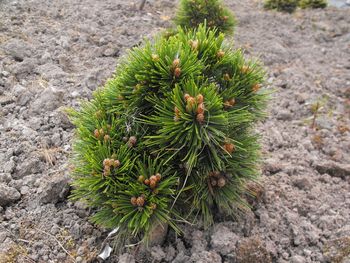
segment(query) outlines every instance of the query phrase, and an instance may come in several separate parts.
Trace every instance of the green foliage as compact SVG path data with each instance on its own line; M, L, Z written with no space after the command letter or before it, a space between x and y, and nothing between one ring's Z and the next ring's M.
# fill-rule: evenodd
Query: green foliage
M260 89L264 82L264 71L256 60L245 60L242 50L232 50L224 44L224 35L202 25L197 29L187 31L178 27L177 33L165 37L161 35L152 42L146 42L144 46L134 48L121 62L113 78L108 81L104 88L95 92L92 101L82 103L80 111L70 110L70 116L76 128L73 159L74 169L74 199L84 200L87 204L96 209L93 219L98 224L111 228L119 227L120 238L133 237L140 238L146 241L152 227L161 223L167 223L177 232L176 219L197 221L199 214L207 226L213 222L213 214L219 211L232 215L244 204L241 198L246 181L256 180L258 175L257 167L259 159L258 135L253 132L254 123L264 116L263 112L266 100L266 92Z
M327 0L266 0L264 3L264 7L267 9L274 9L278 11L288 12L291 13L295 11L297 7L304 8L302 9L309 8L325 8L328 4Z
M302 9L309 8L323 8L327 7L328 2L326 1L328 0L300 0L299 3L299 7L304 8Z
M298 6L298 4L299 0L266 0L264 3L264 8L267 9L273 9L279 11L291 13L295 11Z
M179 26L186 28L194 28L198 26L206 21L208 27L212 29L216 27L218 34L219 32L228 33L233 33L234 27L236 23L234 16L229 9L228 9L222 4L220 0L181 0L178 12L175 19L175 23Z

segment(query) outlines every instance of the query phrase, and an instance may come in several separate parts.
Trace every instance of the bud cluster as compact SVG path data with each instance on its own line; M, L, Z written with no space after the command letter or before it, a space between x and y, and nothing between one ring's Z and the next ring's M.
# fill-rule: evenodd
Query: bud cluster
M180 60L181 59L178 58L174 59L172 64L173 74L176 78L179 78L181 74L180 61Z
M255 84L255 86L254 84L252 88L253 92L255 92L260 91L258 90L262 87L261 86L260 84Z
M210 185L214 187L216 186L217 187L221 188L225 186L226 184L226 180L225 176L220 173L222 172L216 171L212 171L214 172L210 172L209 175Z
M204 101L204 97L202 94L198 94L195 99L187 93L184 95L184 99L186 103L186 111L189 112L189 113L194 111L196 114L196 120L201 124L203 123L205 119L205 115L204 111L205 111ZM175 111L175 117L177 116Z
M105 159L104 158L103 165L103 169L104 167L103 174L105 176L109 176L111 173L111 168L117 168L120 166L120 162L119 160L111 159L107 159L109 158Z
M143 207L145 204L146 198L145 200L145 195L143 194L138 197L134 197L136 196L131 197L130 201L133 206Z
M127 137L123 137L123 141L127 143L128 147L131 148L135 146L137 142L137 137L135 136L130 136L129 138Z
M199 46L199 41L197 40L190 40L189 43L193 51L197 51Z
M149 179L145 179L145 177L143 175L139 176L138 181L142 183L143 183L148 186L152 189L154 189L156 188L158 184L161 179L161 175L160 173L156 173L155 175L150 176L150 178Z
M233 107L235 103L236 102L234 98L232 98L230 99L225 101L224 104L224 108L228 109L229 108Z
M217 53L216 55L218 56L216 57L220 59L224 57L225 53L225 52L220 49Z
M94 137L98 139L99 140L103 139L106 142L110 140L111 139L109 135L107 134L109 130L110 132L111 127L109 124L107 127L107 131L102 128L98 129L95 129L94 132Z

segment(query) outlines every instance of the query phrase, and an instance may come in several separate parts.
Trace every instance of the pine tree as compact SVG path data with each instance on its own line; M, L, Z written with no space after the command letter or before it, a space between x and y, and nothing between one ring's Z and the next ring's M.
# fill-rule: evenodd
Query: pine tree
M299 0L265 0L264 4L264 8L267 9L273 9L279 11L285 12L292 13L295 11L298 6Z
M258 173L259 151L258 136L253 130L255 122L264 116L264 109L266 102L266 92L262 89L265 73L257 60L246 60L242 50L233 50L224 43L224 34L201 25L197 29L185 30L179 27L176 34L169 37L158 36L153 42L146 42L143 46L132 49L119 65L113 78L108 81L105 87L96 91L91 101L84 102L79 110L70 110L70 116L76 128L73 159L74 169L74 185L73 199L82 200L96 209L93 219L97 224L110 228L119 227L120 244L132 237L147 242L153 228L160 224L169 224L177 233L181 231L176 224L176 219L192 220L195 224L201 218L207 227L213 222L213 216L218 210L233 216L239 208L245 205L242 196L246 182L257 179Z
M304 8L302 9L309 8L323 8L327 7L327 0L300 0L299 3L299 7Z
M224 6L220 0L181 0L180 5L178 11L176 15L175 22L178 26L185 28L195 28L206 21L208 28L212 29L215 28L217 29L217 33L222 32L228 34L233 33L234 27L236 23L234 16L230 10Z

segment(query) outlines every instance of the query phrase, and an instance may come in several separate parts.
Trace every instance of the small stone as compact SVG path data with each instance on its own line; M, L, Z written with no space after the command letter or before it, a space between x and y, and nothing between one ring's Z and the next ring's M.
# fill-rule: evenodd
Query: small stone
M166 256L166 254L163 249L159 246L154 246L156 247L152 247L151 251L151 255L154 261L155 260L157 262L161 262Z
M20 190L21 194L24 195L28 194L30 189L29 188L28 186L22 186Z
M294 257L293 255L290 259L290 263L304 263L306 262L305 258L299 255L295 255Z
M3 95L5 96L0 96L0 105L5 105L10 104L14 102L14 98L13 97L8 95Z
M28 43L27 43L22 40L16 39L14 38L6 43L5 48L6 52L10 55L17 61L23 61L25 57L30 57L31 55L31 49Z
M8 186L3 183L0 183L0 206L6 206L20 199L21 197L21 195L15 188L11 187Z
M17 179L22 178L30 174L39 173L42 169L40 159L36 156L30 156L30 158L26 159L18 165L17 165L15 173L13 175L14 178Z
M67 175L57 174L51 178L50 179L50 180L45 182L45 184L43 188L44 189L41 197L40 200L43 203L54 203L54 204L64 199L67 195L70 187L69 184L70 177Z
M14 170L16 166L16 164L14 160L14 157L11 157L9 161L5 162L3 169L5 173L12 173Z
M55 79L59 79L65 76L66 76L66 74L58 64L50 63L46 63L35 68L35 73L39 74L46 80Z
M9 183L12 179L11 174L9 173L0 173L0 183Z
M336 177L340 177L344 179L346 176L350 176L350 164L342 164L337 162L331 161L325 161L327 162L318 163L315 167L317 171L321 174L325 174L326 173L332 176Z
M135 259L134 258L131 254L125 253L119 256L119 258L118 263L135 263Z
M290 111L284 110L282 110L278 112L277 115L277 119L280 120L287 121L292 119L292 115L291 115Z
M107 57L116 57L119 53L119 52L118 48L108 48L104 50L103 55Z
M279 172L283 169L283 166L279 160L272 159L268 159L264 161L263 171L266 172L267 172L271 175L275 174Z
M297 187L302 190L306 190L310 189L312 185L311 184L310 180L306 178L298 178L294 180L293 179L293 184Z
M39 93L39 95L33 102L31 106L31 109L33 113L37 113L53 111L61 105L63 100L63 92L53 88L48 88L43 91L43 92Z
M190 262L203 263L221 263L222 261L222 260L221 256L217 253L213 251L204 251L200 252L192 254L190 261Z
M211 237L211 245L213 249L223 255L229 254L230 252L234 251L236 247L236 243L238 242L239 238L236 234L226 227L221 225L218 225L214 231L213 235Z
M272 260L269 251L267 251L266 247L262 240L258 237L252 237L248 238L245 238L239 242L236 252L237 260L237 262L242 263L261 262L268 263L272 262Z

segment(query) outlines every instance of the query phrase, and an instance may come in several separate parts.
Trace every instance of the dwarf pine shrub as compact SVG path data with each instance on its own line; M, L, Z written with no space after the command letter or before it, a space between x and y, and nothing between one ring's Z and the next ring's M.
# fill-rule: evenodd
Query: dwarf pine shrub
M203 25L197 29L186 31L179 27L176 34L169 37L158 37L152 42L146 42L143 46L132 49L119 65L113 78L108 81L104 88L97 90L90 101L82 103L80 110L70 110L71 118L76 127L73 161L74 167L73 199L83 200L96 210L92 221L109 228L119 227L119 238L136 237L146 241L155 227L165 223L179 232L176 221L181 220L203 221L207 227L213 222L213 215L219 211L233 216L239 207L244 205L242 195L246 181L256 180L258 173L257 167L259 156L258 136L252 129L255 122L262 117L266 99L266 94L261 88L264 82L264 71L256 60L245 60L242 50L233 50L224 44L224 35Z
M327 0L300 0L299 3L299 7L304 8L302 9L309 8L323 8L327 7Z
M176 15L175 22L178 26L185 28L195 28L206 21L208 28L216 28L218 33L220 32L227 33L232 33L236 22L234 16L230 10L224 6L220 0L181 0L180 5L178 11Z
M264 4L264 8L267 9L271 9L283 12L286 12L291 13L295 11L298 6L298 4L299 0L265 0Z

